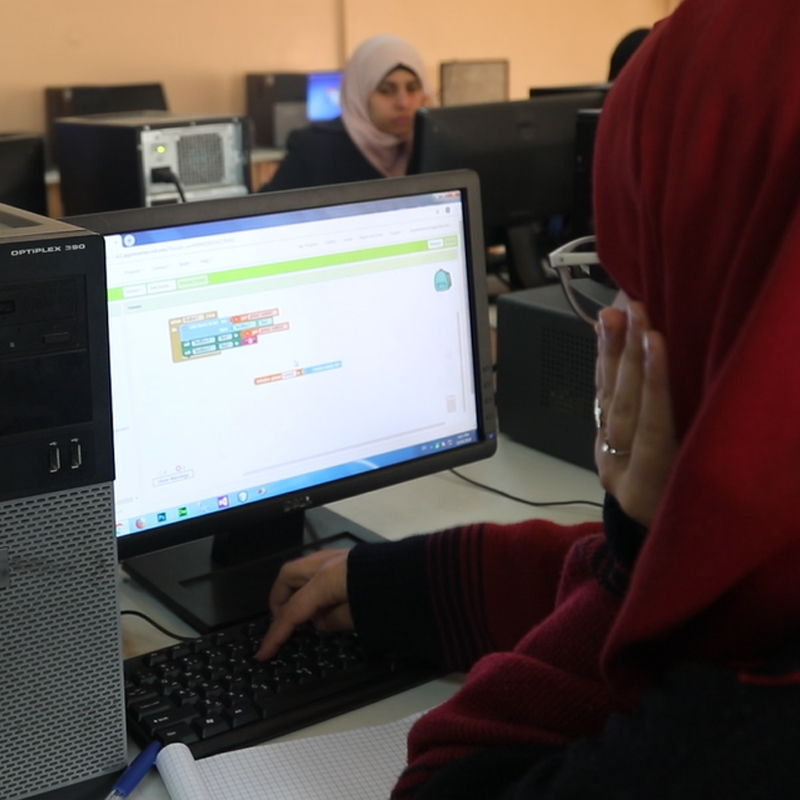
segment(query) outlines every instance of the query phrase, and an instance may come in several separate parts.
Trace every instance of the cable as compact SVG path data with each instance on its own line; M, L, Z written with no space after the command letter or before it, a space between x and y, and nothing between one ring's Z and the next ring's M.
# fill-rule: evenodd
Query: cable
M522 503L534 507L546 507L576 505L585 505L595 507L602 509L604 504L593 501L583 500L555 501L541 502L533 501L518 497L481 483L466 476L453 469L448 470L462 480L475 486L516 502Z
M177 174L169 167L159 167L151 169L151 179L153 183L166 183L174 185L178 192L182 203L187 202L183 186Z
M120 612L123 615L136 616L146 621L158 630L171 638L181 641L188 641L196 639L196 636L186 636L175 633L167 629L145 614L135 610L125 609Z

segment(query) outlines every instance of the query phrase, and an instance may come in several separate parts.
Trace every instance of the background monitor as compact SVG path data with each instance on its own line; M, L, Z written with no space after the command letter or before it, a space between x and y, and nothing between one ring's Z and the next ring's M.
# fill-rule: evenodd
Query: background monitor
M294 130L307 126L310 122L331 119L340 115L339 97L342 75L340 71L320 71L305 73L254 73L245 75L246 101L247 114L253 123L253 141L255 146L270 148L283 148L290 133Z
M9 205L45 216L48 212L45 173L45 141L43 136L32 134L10 133L0 135L0 203Z
M306 115L309 122L329 120L337 117L341 114L340 101L340 96L342 76L342 72L321 72L319 73L309 73L307 77L306 102Z
M601 109L583 109L578 112L576 124L576 147L572 225L572 235L576 238L593 234L594 228L592 205L592 181L594 158L594 146Z
M76 217L71 222L105 235L116 477L115 498L119 554L132 574L201 632L265 613L269 584L283 559L300 552L304 526L309 520L318 537L346 547L363 531L320 505L492 455L496 444L479 192L474 173L460 172L248 196L244 198Z
M486 243L505 245L510 279L514 288L539 285L548 280L540 261L548 251L570 237L569 222L573 201L577 112L581 109L601 106L607 93L603 90L548 95L522 101L421 109L416 114L414 144L409 170L418 173L464 168L475 170L480 176Z
M530 87L529 94L531 98L547 96L591 92L601 91L602 92L607 92L612 84L608 82L603 83L568 85Z

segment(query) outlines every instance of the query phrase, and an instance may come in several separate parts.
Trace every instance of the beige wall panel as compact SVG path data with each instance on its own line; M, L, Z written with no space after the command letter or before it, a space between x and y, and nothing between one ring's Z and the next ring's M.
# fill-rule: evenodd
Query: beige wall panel
M130 83L159 81L164 83L171 110L183 113L244 113L244 75L248 72L337 68L341 51L339 0L167 0L26 0L22 2L0 0L3 8L0 43L0 130L44 131L43 87L95 83Z
M415 44L423 56L431 79L438 83L438 66L441 61L463 59L506 58L510 59L510 93L512 98L527 97L529 86L602 81L607 77L609 59L614 46L625 33L637 27L648 27L667 14L667 0L493 0L345 0L345 45L348 53L363 39L376 33L389 32L403 36Z
M678 0L140 0L131 3L120 0L1 0L3 16L0 41L0 131L44 131L43 87L95 83L163 82L171 109L181 113L244 113L244 75L248 72L292 70L335 69L358 42L376 32L394 32L416 43L437 85L439 61L456 59L509 58L512 97L526 96L529 85L604 80L611 48L631 28L648 25L664 15Z

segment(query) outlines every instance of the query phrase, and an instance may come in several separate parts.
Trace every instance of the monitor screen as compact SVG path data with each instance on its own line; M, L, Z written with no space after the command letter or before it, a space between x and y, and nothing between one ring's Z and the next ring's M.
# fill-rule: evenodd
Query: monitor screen
M342 76L342 72L323 72L319 73L309 73L307 77L307 86L306 109L308 122L313 122L334 119L340 115L340 91Z
M257 546L265 557L288 548L284 535L301 537L306 509L491 455L495 442L487 308L477 180L472 172L449 173L77 217L69 221L105 235L114 430L116 523L120 558L169 547L215 535L235 549L240 538L246 561L252 561ZM226 588L204 586L207 564L198 565L199 575L178 578L180 603L198 593L204 603L230 590L234 597L223 600L244 617L265 611L269 580L263 572L256 580L260 609L239 610L243 581L220 578ZM203 618L203 612L175 608L200 630L234 621ZM155 568L172 578L191 559L181 556L175 564ZM230 558L213 553L214 567Z
M538 229L546 231L555 221L569 238L568 222L572 209L575 163L576 122L579 109L600 107L605 99L605 89L555 94L519 101L421 109L416 113L414 143L409 171L418 173L463 168L474 170L480 175L486 240L488 244L503 244L511 251L518 286L535 285L542 280L538 263L543 253L536 253L536 241L529 241Z

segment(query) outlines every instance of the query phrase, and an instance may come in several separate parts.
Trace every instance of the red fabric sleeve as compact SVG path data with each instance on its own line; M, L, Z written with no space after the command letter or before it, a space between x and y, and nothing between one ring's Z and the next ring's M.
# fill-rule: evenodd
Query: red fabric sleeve
M427 542L427 570L435 618L447 665L457 669L467 669L481 656L495 651L512 649L524 634L553 610L566 554L576 541L599 530L596 522L567 528L540 519L511 525L480 524L432 535Z
M525 603L540 613L550 601L554 606L550 614L520 638L512 652L495 653L482 658L470 672L462 688L450 700L428 713L413 727L409 739L408 765L392 796L397 799L413 796L413 792L443 765L480 748L508 744L562 745L581 737L598 733L610 712L631 709L630 699L620 697L608 686L601 672L599 654L620 604L620 596L598 579L604 563L611 561L607 545L602 535L578 537L558 570L561 578L553 593L538 592L520 578L518 587L506 584L486 592L487 602L492 604L491 594L514 596L517 587L522 594L515 600L515 615ZM536 549L554 548L547 556L532 554L529 583L551 578L544 566L557 567L558 531L536 525L536 531L542 538ZM505 564L502 555L488 557L487 573ZM522 561L518 555L507 575L515 579ZM505 604L498 599L491 617L498 620ZM504 634L513 637L516 628L500 622ZM532 534L530 526L526 524L515 535ZM489 582L500 581L500 576L492 576ZM502 538L502 532L489 534ZM572 529L573 537L581 532Z

